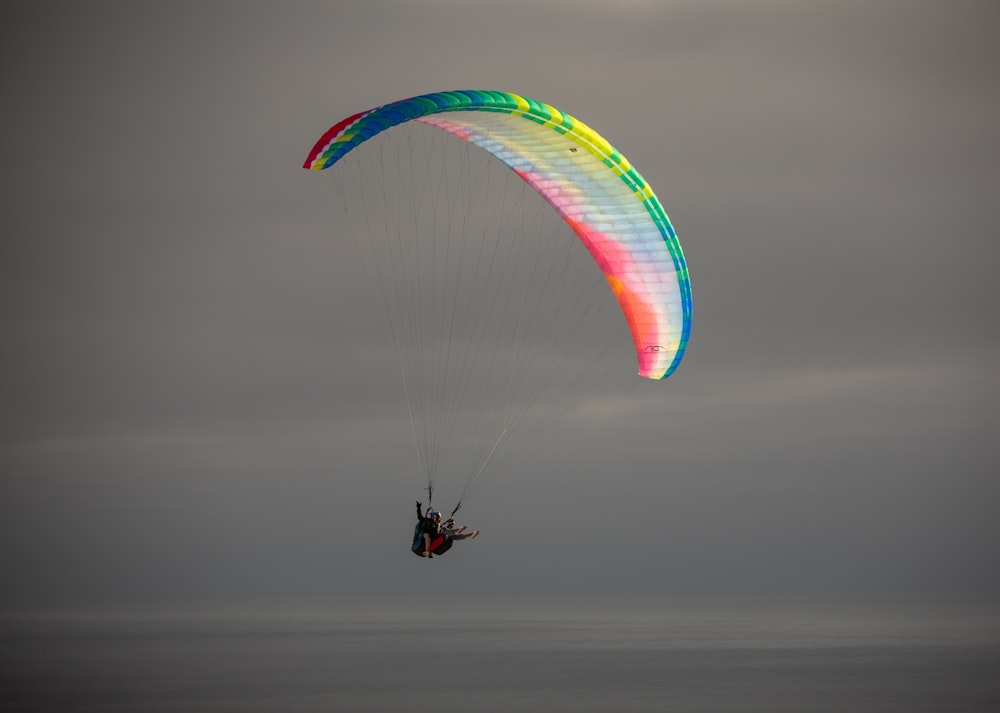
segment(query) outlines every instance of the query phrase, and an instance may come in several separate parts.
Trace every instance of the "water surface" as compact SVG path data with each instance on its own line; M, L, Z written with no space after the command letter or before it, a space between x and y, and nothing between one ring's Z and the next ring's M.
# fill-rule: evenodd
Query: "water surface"
M266 611L78 615L48 613L5 617L0 628L0 711L240 711L244 713L291 711L424 711L452 709L463 713L513 711L631 711L772 712L857 711L915 713L926 711L982 713L1000 710L1000 639L996 617L886 613L840 614L779 611L564 611L534 608L492 613L470 610L440 615L366 607L349 607L333 611L272 608Z

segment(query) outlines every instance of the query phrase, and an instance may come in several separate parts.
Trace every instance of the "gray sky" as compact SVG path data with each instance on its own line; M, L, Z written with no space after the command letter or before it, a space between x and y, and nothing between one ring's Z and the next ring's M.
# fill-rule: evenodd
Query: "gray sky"
M333 600L409 596L423 574L443 591L504 597L855 596L935 595L956 603L998 596L998 309L996 196L1000 181L997 9L992 2L742 2L550 2L469 3L432 0L419 3L25 2L2 5L0 83L4 99L0 386L0 602L5 606L69 606L291 598ZM499 89L537 98L585 120L626 154L655 188L679 232L692 274L695 316L691 346L678 373L660 385L611 376L512 471L496 473L463 513L485 535L431 564L408 554L413 500L421 494L397 383L369 362L375 334L351 250L330 231L328 187L298 166L326 127L356 111L419 93L460 88Z

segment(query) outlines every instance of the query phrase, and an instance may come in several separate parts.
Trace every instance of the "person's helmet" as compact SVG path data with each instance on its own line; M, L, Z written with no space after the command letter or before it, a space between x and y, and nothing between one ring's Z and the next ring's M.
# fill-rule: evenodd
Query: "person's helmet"
M428 517L433 520L437 521L441 519L441 513L433 510L428 513Z

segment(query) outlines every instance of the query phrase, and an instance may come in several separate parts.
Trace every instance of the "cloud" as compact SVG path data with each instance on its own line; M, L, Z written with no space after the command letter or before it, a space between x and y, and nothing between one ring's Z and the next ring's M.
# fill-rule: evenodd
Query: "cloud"
M465 4L467 3L211 4L193 14L186 4L24 6L7 14L1 82L7 104L0 282L4 343L0 356L3 559L24 603L54 592L98 601L278 590L336 596L354 574L368 588L387 591L406 569L412 499L422 488L394 362L348 239L337 229L325 188L298 165L316 136L343 115L420 92L480 86L511 90L560 106L607 135L650 181L678 229L693 277L695 325L685 363L666 383L641 383L626 352L514 460L490 474L469 515L499 535L515 511L544 535L513 553L498 535L445 577L473 572L485 587L572 589L592 582L594 556L578 548L579 529L612 513L638 528L629 548L601 544L595 557L653 597L668 589L676 572L695 590L783 589L805 570L823 585L865 591L940 587L965 594L997 591L979 566L1000 536L987 510L996 499L997 298L994 187L998 185L995 11L988 3L746 2ZM131 591L122 562L151 578ZM549 562L565 563L556 583Z

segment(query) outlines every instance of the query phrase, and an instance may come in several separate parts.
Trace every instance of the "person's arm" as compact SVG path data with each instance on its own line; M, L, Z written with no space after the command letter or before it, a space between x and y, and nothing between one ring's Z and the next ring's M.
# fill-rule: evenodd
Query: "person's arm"
M420 501L416 501L416 508L418 522L423 520L422 505Z

